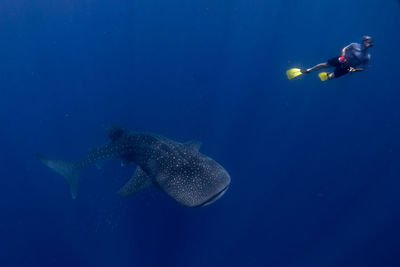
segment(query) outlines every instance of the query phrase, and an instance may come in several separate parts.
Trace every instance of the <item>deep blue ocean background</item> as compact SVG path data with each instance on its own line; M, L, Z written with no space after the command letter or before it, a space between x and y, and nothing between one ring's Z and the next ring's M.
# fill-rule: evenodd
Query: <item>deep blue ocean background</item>
M301 267L400 266L400 164L400 90L398 81L400 8L398 1L232 0L112 0L1 0L0 5L0 117L1 121L0 262L1 267L28 266L108 266L117 267L140 266L248 266ZM132 198L120 198L115 193L132 175L135 165L121 167L118 160L106 161L100 169L87 168L82 171L78 198L72 201L66 181L36 160L34 156L37 151L53 158L71 160L83 158L92 147L108 142L104 129L110 125L122 125L133 131L153 132L181 142L195 140L203 142L201 152L215 159L227 169L233 179L228 192L211 206L194 209L183 207L158 190L148 190ZM371 49L372 58L368 70L322 84L315 73L289 81L284 73L290 67L309 67L339 54L342 47L352 42L359 42L366 33L374 38L376 46Z

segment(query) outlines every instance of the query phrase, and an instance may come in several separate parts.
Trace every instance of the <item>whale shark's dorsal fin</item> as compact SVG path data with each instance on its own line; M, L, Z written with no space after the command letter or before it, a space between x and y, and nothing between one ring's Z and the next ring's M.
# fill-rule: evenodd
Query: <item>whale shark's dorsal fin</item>
M111 126L106 129L107 134L112 141L115 141L121 137L126 133L126 131L123 127L117 126Z
M199 150L201 146L203 144L199 141L192 140L192 141L185 142L184 145L187 147L196 151L200 151Z
M119 195L123 197L128 197L134 195L143 190L149 187L154 186L153 179L138 166L135 171L135 172L130 180L122 187L120 189L117 193Z

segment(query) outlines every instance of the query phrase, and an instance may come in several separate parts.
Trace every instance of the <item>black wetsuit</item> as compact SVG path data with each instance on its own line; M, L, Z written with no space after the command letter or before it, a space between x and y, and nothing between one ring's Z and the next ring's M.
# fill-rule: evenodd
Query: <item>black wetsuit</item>
M335 77L336 78L337 78L346 74L349 72L350 72L350 65L346 63L342 63L339 61L339 57L335 57L329 60L328 59L328 64L333 67L335 67L334 73Z

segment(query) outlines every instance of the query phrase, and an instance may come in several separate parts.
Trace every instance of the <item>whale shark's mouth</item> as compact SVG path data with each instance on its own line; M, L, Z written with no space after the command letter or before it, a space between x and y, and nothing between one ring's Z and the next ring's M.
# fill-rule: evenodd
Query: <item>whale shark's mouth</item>
M205 202L197 206L198 207L203 207L211 204L217 200L224 195L227 190L228 190L229 186L228 184L227 186L218 193Z

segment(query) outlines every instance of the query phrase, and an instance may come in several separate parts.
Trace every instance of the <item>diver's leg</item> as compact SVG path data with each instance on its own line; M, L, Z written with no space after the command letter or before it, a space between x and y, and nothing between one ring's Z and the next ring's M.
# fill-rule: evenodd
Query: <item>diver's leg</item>
M305 73L308 73L312 71L321 69L326 68L332 66L327 62L323 62L325 63L321 63L314 66L308 69L305 69Z
M334 72L332 72L327 74L328 76L329 81L331 79L338 78L348 73L349 73L349 68L343 68L343 66L339 66L335 68Z
M304 73L308 73L315 70L318 70L329 67L335 67L340 66L340 62L338 61L338 57L333 57L326 62L322 63L316 65L311 68L304 70Z

